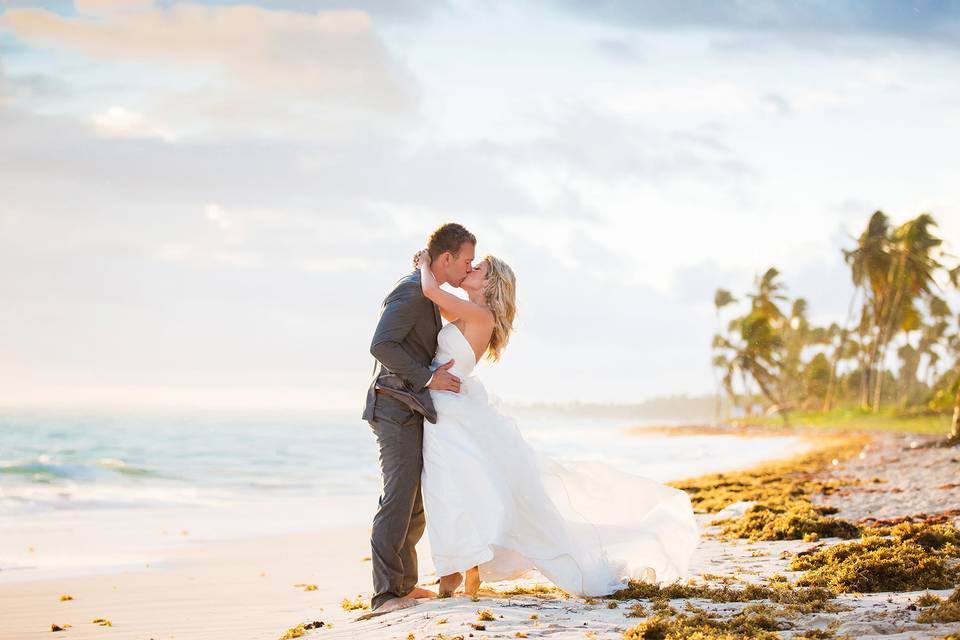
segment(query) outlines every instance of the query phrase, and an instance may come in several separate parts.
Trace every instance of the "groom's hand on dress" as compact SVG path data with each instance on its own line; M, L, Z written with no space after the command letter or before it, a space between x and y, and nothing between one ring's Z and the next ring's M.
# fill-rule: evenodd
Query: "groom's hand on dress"
M460 379L448 371L455 361L452 358L450 361L440 366L435 372L428 386L429 389L436 390L451 391L457 393L460 391Z

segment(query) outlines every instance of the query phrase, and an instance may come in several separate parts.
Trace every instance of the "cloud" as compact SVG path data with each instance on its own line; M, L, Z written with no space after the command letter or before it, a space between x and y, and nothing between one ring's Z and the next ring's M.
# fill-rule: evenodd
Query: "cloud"
M763 101L767 104L777 113L785 116L793 114L793 109L788 99L781 94L776 92L769 92L763 96Z
M309 13L269 9L251 5L222 6L182 3L165 6L144 0L78 0L73 16L37 8L10 8L0 15L0 27L9 30L19 41L33 47L77 53L94 60L117 64L117 70L129 72L131 63L145 66L128 86L143 86L148 90L136 99L147 105L137 109L121 102L113 106L147 113L160 112L165 119L186 123L199 118L208 124L232 120L237 128L260 122L282 127L284 119L329 121L332 114L348 119L357 109L389 118L410 114L416 106L416 87L406 70L394 60L375 31L370 15L358 10L332 10Z
M156 137L171 142L177 138L176 134L168 129L149 122L143 114L131 111L121 107L111 107L105 111L94 115L92 121L94 129L101 135L112 137Z
M628 255L613 252L595 236L613 228L593 218L596 205L573 177L654 184L688 168L668 159L686 154L724 157L732 153L722 143L705 151L701 143L652 136L606 115L574 111L548 123L552 132L527 143L417 144L373 136L356 143L251 139L166 141L152 136L101 137L77 119L0 108L0 134L5 146L0 172L9 185L0 215L0 268L29 264L28 276L0 285L0 296L18 311L3 318L4 335L19 336L17 344L0 344L8 359L8 372L32 388L114 387L121 382L147 388L168 384L203 387L215 379L233 387L269 385L309 390L330 370L345 372L329 389L361 388L369 371L368 342L381 298L409 263L409 255L441 220L460 220L481 236L482 251L503 255L524 274L524 320L531 333L517 341L517 365L502 370L502 396L579 397L575 383L531 385L523 381L542 364L560 367L564 358L554 345L574 335L571 358L607 370L603 399L627 394L640 383L645 393L695 387L709 372L650 373L676 359L702 361L693 341L676 351L660 341L669 328L686 331L697 319L682 315L669 296L629 279ZM579 301L567 327L552 327L551 309L573 291ZM523 170L539 165L547 169L542 178L551 197L539 197ZM607 308L610 333L594 333L596 304ZM628 336L615 359L605 354L612 334ZM635 370L635 358L644 358L643 381ZM37 346L36 331L56 336ZM630 333L635 326L651 327L642 337ZM606 144L591 144L590 126ZM724 169L705 167L707 177Z
M365 12L373 16L377 19L393 20L401 22L409 22L423 20L438 12L449 10L449 2L445 0L432 0L428 2L421 0L270 0L270 6L274 8L306 12L311 12L323 10L332 10L353 9ZM248 4L250 0L227 0L220 3L233 5Z
M708 2L697 0L676 0L672 2L660 2L656 0L555 0L556 4L589 19L598 19L618 25L657 30L701 29L759 35L766 34L776 35L781 43L809 46L822 45L825 40L854 36L899 38L923 45L935 44L955 48L960 44L960 4L950 0L916 0L908 3L898 0L816 0L805 2L752 2L740 0L719 0Z
M605 37L596 40L596 44L597 48L611 59L622 62L629 62L634 63L640 61L641 57L635 48L634 44L625 39L612 37Z

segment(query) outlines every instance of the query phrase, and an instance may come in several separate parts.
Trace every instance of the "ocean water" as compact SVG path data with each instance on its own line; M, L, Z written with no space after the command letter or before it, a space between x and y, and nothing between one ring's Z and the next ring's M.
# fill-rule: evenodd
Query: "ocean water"
M46 575L107 570L149 561L155 551L170 545L368 523L374 511L380 489L377 448L369 426L356 415L315 412L139 412L0 410L0 580L46 571ZM638 436L627 433L627 428L641 425L636 420L523 415L517 423L530 443L559 460L602 460L619 468L662 481L750 465L758 461L790 453L804 446L797 438L742 438L722 436ZM46 547L47 553L35 552L38 545Z
M155 412L151 413L8 411L0 411L0 516L25 515L54 510L127 509L174 506L212 507L255 498L308 498L322 496L375 496L379 491L377 449L368 425L355 416L342 414L298 413ZM719 436L639 436L626 433L627 428L643 424L636 420L545 415L516 419L527 440L559 460L600 460L641 475L666 480L740 466L771 456L796 444L793 438L742 438Z

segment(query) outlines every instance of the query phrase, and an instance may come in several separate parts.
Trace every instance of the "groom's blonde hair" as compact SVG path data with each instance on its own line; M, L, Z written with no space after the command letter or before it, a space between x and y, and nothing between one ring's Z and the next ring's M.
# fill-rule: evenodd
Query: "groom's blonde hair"
M487 276L483 291L487 305L493 314L495 323L493 332L485 355L488 360L495 362L499 360L503 350L506 346L513 328L513 324L516 313L516 279L513 271L504 261L488 254L483 260L488 264Z

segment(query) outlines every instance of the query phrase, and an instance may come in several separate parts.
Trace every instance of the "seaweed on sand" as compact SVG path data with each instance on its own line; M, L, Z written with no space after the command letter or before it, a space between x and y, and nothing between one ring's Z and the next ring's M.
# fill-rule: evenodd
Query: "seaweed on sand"
M715 617L704 610L700 609L691 614L678 614L674 616L655 615L624 632L624 638L628 640L685 640L693 638L700 640L737 640L745 638L761 640L775 640L780 637L777 632L783 624L769 607L756 605L745 609L728 618Z
M905 522L889 527L876 527L869 530L869 534L877 536L891 536L900 540L910 540L915 542L920 546L929 551L939 551L952 556L960 556L960 530L951 524L933 524L926 522Z
M719 586L673 583L662 586L643 582L631 581L627 587L611 594L609 598L613 600L650 600L654 609L664 608L671 599L702 599L717 603L748 602L766 600L785 606L789 610L801 613L826 612L836 612L844 608L833 601L835 594L832 590L818 586L798 588L784 581L781 576L771 579L769 586L749 583L739 587L735 587L728 583Z
M784 498L780 497L767 500L751 506L740 518L726 522L721 530L723 535L738 538L745 538L752 541L767 540L817 539L823 537L853 538L860 535L860 528L845 520L828 517L837 510L831 507L815 505L805 498Z
M827 587L839 592L879 592L950 588L957 576L957 571L948 565L944 553L928 550L913 540L907 539L870 537L858 542L841 543L805 556L797 556L791 562L789 569L807 571L796 583L802 585Z
M958 588L945 600L941 601L931 608L920 613L917 619L919 622L942 623L956 622L960 621L960 588Z
M341 606L345 611L362 610L369 609L369 604L359 596L353 600L345 598L341 601Z
M832 464L834 460L844 460L858 454L868 440L865 436L845 436L838 438L831 438L825 446L787 460L766 463L745 471L714 474L668 483L687 492L696 511L702 513L715 513L733 502L742 501L764 501L791 498L796 499L815 493L830 494L841 486L853 484L853 480L842 483L837 479L825 480L816 477L820 470Z

